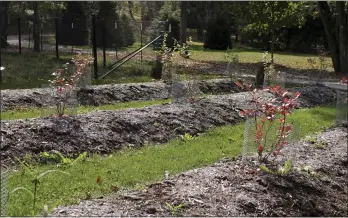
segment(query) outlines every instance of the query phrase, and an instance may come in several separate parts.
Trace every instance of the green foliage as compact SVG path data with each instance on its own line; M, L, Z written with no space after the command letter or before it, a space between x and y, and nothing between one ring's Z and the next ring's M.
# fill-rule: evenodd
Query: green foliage
M313 177L317 177L318 175L318 173L314 171L312 167L308 165L301 164L300 166L296 168L297 171L304 172Z
M268 34L272 25L276 30L282 27L289 27L296 26L301 27L305 23L304 2L278 1L250 1L248 7L250 18L252 22L245 27L243 31L255 31L260 33L258 34L264 33Z
M278 170L273 170L264 165L260 165L260 169L265 172L271 174L282 176L284 176L288 174L292 168L292 163L291 159L289 159L285 161L284 165L277 169Z
M48 170L44 172L37 175L21 162L19 160L19 162L24 168L25 171L29 172L30 175L28 176L31 178L31 182L34 186L34 192L32 192L28 189L24 187L17 187L12 190L8 195L8 198L18 191L22 190L25 191L30 194L31 197L33 197L33 203L32 216L36 215L36 210L37 192L37 188L41 178L43 178L47 176L48 174L53 173L60 173L69 175L69 173L57 170Z
M196 138L190 135L192 134L188 133L183 134L185 135L180 135L180 138L185 142L190 141L195 139Z
M234 50L230 49L227 49L225 55L225 59L228 63L232 63L236 64L239 63L240 59L239 55L236 53L232 51Z
M127 47L132 45L135 43L135 39L132 26L131 27L131 22L129 17L127 15L123 14L120 19L121 23L120 24L121 30L117 30L120 31L121 31L121 37L123 44L123 46Z
M75 160L70 158L65 157L58 151L53 150L49 152L41 152L40 155L41 162L53 164L51 163L56 163L64 165L72 165L76 163L81 161L85 161L87 157L87 152L84 152L79 155Z
M33 8L33 2L29 1L12 1L14 2L10 2L9 10L9 14L18 17L28 16L27 9L32 10ZM62 10L66 8L66 6L64 2L56 1L41 1L39 2L38 3L38 7L39 11L43 14L51 11L55 11Z
M177 215L177 211L183 207L185 205L183 204L182 203L176 206L174 206L171 204L167 202L167 206L173 216L176 216Z

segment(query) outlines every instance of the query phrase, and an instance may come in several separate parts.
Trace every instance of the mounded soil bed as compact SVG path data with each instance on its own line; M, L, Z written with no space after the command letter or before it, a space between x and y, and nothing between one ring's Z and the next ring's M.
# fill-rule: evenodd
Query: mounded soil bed
M293 149L297 149L298 157L294 163L294 169L288 174L284 176L277 176L258 171L256 164L250 161L243 161L241 157L223 160L211 166L192 170L169 178L163 181L149 185L142 191L135 191L123 190L100 199L81 201L79 205L64 206L58 207L51 215L56 216L96 216L100 217L113 216L172 216L171 210L167 207L167 203L175 205L183 204L184 206L176 211L176 216L288 216L296 217L307 216L348 216L347 203L348 199L347 176L348 171L347 150L347 127L336 127L317 135L316 140L324 144L324 148L319 149L307 141L303 140L289 145ZM303 165L309 167L311 171L305 171Z
M236 123L244 119L238 114L239 109L249 108L251 96L247 91L241 93L207 97L190 104L169 104L147 107L140 109L130 109L118 111L97 111L72 117L33 119L5 121L1 121L1 163L7 165L16 164L14 157L22 158L26 153L30 153L34 158L38 156L40 152L54 150L69 156L87 151L93 153L110 153L125 146L138 147L148 143L164 143L177 136L187 132L193 135L207 131L213 127ZM309 107L327 104L335 101L336 91L329 88L313 86L309 87L293 89L302 93L299 102L299 107ZM268 101L273 95L269 93L263 91L261 101Z
M107 85L101 85L91 86L78 90L76 94L78 104L83 105L91 105L96 106L106 104L111 104L117 102L124 102L144 100L167 99L171 97L171 86L162 82L152 82L148 83L121 84ZM43 107L52 106L56 104L53 90L48 88L42 88L38 89L1 90L1 99L2 111L4 111L18 107ZM214 80L198 81L198 87L200 91L200 94L223 94L240 92L239 88L228 80L218 79Z

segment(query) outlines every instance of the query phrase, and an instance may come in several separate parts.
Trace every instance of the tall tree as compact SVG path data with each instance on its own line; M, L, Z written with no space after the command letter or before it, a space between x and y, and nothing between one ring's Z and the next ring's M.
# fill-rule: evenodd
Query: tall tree
M43 19L44 16L39 16L54 10L63 9L65 5L61 2L51 2L45 1L41 2L37 1L24 1L20 2L12 1L14 2L10 2L9 11L10 14L18 17L27 18L32 21L33 25L34 52L39 52L40 50L40 30L41 24L44 20ZM28 13L27 10L29 9L34 12L32 13Z
M33 12L34 10L33 19L33 31L34 47L34 51L36 52L40 52L40 22L41 24L39 17L39 2L35 1L33 3Z
M238 42L240 38L241 33L244 26L248 24L249 13L248 10L248 2L232 1L230 2L226 2L226 6L228 9L230 19L233 20L233 24L235 31L236 42Z
M275 31L279 30L281 27L302 26L305 22L305 17L303 11L303 2L294 2L286 1L288 2L266 1L256 1L250 2L248 8L250 16L252 22L246 26L245 30L250 30L257 31L261 34L262 33L269 34L271 43L271 61L274 62L274 55Z
M6 47L7 45L7 37L8 19L8 14L9 2L5 1L1 1L0 4L0 46L2 47Z
M180 21L180 35L181 43L186 43L187 33L186 31L187 27L187 7L188 5L186 1L182 1L181 4Z
M128 6L129 14L130 16L133 21L136 21L135 17L134 19L133 10L134 6L133 1L128 1L127 4L128 2Z
M325 31L331 55L333 66L336 74L342 73L346 75L348 74L348 13L348 6L346 2L342 2L336 1L336 16L333 16L334 12L334 9L330 9L328 2L324 1L318 1L317 3L319 12ZM334 27L338 27L335 29Z

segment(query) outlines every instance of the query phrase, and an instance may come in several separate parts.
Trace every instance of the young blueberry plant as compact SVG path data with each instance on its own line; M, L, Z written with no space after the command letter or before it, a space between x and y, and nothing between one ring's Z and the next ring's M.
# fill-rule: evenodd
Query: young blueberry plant
M240 111L241 116L254 119L256 132L255 141L257 148L258 158L260 163L268 163L271 155L275 158L279 155L281 150L288 144L287 139L292 129L292 124L288 122L288 116L294 108L297 100L300 95L299 91L292 94L278 86L270 87L262 89L254 89L251 91L252 99L251 98L252 108ZM261 103L259 93L261 91L269 91L276 97L269 102ZM273 125L278 125L278 127L275 141L270 143L266 141ZM250 92L252 86L248 84L243 87L247 87ZM242 86L244 85L237 81L235 85ZM279 124L275 124L277 120Z
M315 49L317 53L317 60L316 60L313 58L308 58L307 61L311 67L315 70L319 71L319 75L316 83L318 84L321 80L324 72L328 70L329 64L326 59L326 56L328 56L328 53L323 45L317 45L315 48Z
M187 102L191 103L195 100L195 96L197 92L195 88L195 83L194 76L188 73L187 69L189 65L189 61L191 54L188 52L190 44L192 41L191 37L188 38L187 43L180 43L174 38L173 48L169 48L166 43L168 34L164 34L164 37L162 43L161 49L157 52L157 56L161 61L163 68L162 79L170 83L172 82L172 78L173 68L180 65L184 66L184 77L186 81L186 88L188 96Z
M25 191L30 194L33 198L33 208L32 213L33 211L33 216L36 215L36 209L37 193L37 189L41 179L47 176L48 174L53 173L59 173L63 174L70 175L69 173L63 171L57 170L48 170L38 175L35 175L32 170L31 170L22 162L18 159L17 159L25 171L29 173L31 178L32 178L32 183L34 187L34 191L33 192L26 188L22 187L17 187L10 192L8 196L8 197L12 196L15 192L20 191L20 190Z
M228 64L227 65L226 74L232 82L236 81L237 79L237 74L239 70L238 66L239 66L240 59L238 54L234 54L232 50L228 48L225 53L225 57L224 57Z
M68 101L72 96L78 85L79 80L88 69L88 67L92 62L92 58L89 56L85 57L79 54L74 58L72 60L72 64L68 63L63 68L57 69L57 71L53 73L54 79L49 81L51 86L55 91L57 95L56 110L57 116L61 118L64 114L67 106Z

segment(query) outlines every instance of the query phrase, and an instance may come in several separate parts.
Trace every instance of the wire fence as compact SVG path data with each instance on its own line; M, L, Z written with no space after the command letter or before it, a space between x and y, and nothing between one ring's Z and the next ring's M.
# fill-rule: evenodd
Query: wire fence
M1 204L0 202L1 209L0 207L1 211L0 215L2 216L6 216L7 203L8 195L8 169L2 168L1 169L1 175L0 180L1 186L0 195Z
M77 14L66 14L58 16L51 14L42 15L38 22L40 25L34 25L32 20L21 17L9 17L7 21L7 40L3 36L1 40L7 41L7 47L0 50L1 55L0 64L7 68L11 67L16 69L29 77L39 76L30 72L26 72L27 67L23 65L23 69L19 69L20 66L12 66L12 63L16 61L15 58L24 58L26 62L42 64L47 63L46 58L50 59L50 69L45 69L46 73L51 73L56 70L58 66L70 59L74 54L81 53L92 56L97 60L94 69L94 74L101 75L104 70L113 63L129 54L133 51L143 46L161 34L165 29L166 22L145 22L135 21L128 18L120 17L102 17L93 15L91 19L88 17ZM129 62L141 62L140 66L147 61L154 62L156 58L152 47L149 47L132 58ZM36 71L42 74L45 66L40 69ZM6 69L2 74L6 74Z

